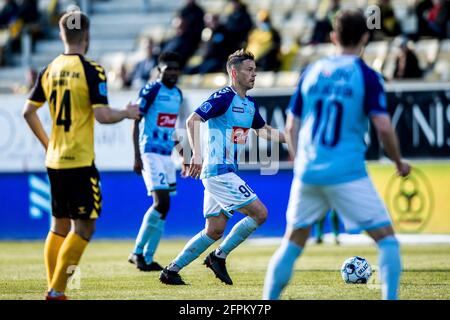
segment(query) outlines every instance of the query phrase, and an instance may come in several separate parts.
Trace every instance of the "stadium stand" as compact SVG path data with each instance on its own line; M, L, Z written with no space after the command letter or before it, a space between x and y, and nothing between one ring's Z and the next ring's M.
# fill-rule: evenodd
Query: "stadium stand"
M88 56L100 62L108 72L109 85L112 90L123 90L123 73L131 70L137 62L145 57L145 40L151 37L157 45L172 38L175 33L173 25L174 18L185 3L174 0L154 0L150 1L132 0L124 2L119 0L84 0L80 1L56 0L37 0L41 18L38 25L34 24L32 30L43 30L43 36L32 42L31 56L27 58L24 46L25 35L31 31L16 24L8 29L0 29L0 92L12 92L14 87L27 85L25 75L30 68L37 70L48 63L63 48L58 39L57 17L68 6L75 3L90 14L92 26L91 44ZM246 0L247 9L255 23L258 12L262 10L269 10L273 26L279 31L281 38L281 49L279 54L281 61L280 71L259 72L258 87L286 86L294 86L300 73L310 62L333 53L333 46L329 43L309 44L317 20L325 15L332 0L313 1L309 0ZM421 35L417 37L411 36L409 44L416 54L426 82L449 81L450 44L448 39L439 39ZM395 38L385 37L378 41L373 41L367 46L363 57L370 66L383 73L386 79L392 79L399 50ZM395 19L400 22L404 37L418 31L414 1L388 0L394 9ZM192 75L184 75L180 81L181 86L189 88L214 88L224 84L224 75L215 73L202 76ZM204 9L205 13L220 14L223 21L230 10L230 0L200 0L196 2ZM341 8L355 7L366 8L370 5L382 3L379 0L338 1ZM188 65L201 62L201 46L189 61ZM19 46L13 47L10 40L14 37L18 38ZM159 54L161 48L156 45L155 54ZM6 0L0 0L1 9Z

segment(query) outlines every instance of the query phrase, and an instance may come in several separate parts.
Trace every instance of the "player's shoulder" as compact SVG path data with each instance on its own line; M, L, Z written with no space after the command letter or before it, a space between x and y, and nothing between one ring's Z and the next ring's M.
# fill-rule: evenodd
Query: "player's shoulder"
M155 95L158 93L162 86L160 82L158 81L150 81L144 85L140 91L140 95L143 96Z
M80 55L80 60L83 66L86 76L87 77L89 81L98 81L105 82L106 80L106 74L105 70L100 64L93 60Z
M365 63L361 58L357 58L356 60L355 58L355 63L360 69L365 82L369 85L378 84L382 86L384 85L384 79L383 75L372 68Z
M231 87L227 86L227 87L220 89L214 92L208 99L209 100L232 100L236 94L234 90Z

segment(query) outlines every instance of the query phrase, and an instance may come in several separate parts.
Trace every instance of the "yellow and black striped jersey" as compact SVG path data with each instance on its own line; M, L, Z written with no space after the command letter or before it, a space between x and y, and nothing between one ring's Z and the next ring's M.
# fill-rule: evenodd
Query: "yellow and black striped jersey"
M49 105L52 121L52 127L46 157L46 167L54 169L65 169L91 166L94 160L94 117L93 108L108 106L106 75L103 68L93 61L86 59L81 55L75 54L64 54L59 56L41 71L29 98L28 102L40 108L47 101Z

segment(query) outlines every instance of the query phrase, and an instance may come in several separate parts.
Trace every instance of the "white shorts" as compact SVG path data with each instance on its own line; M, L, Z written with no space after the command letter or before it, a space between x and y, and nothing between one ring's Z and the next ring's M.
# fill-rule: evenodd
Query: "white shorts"
M157 190L169 190L171 194L175 193L176 189L176 171L175 166L170 156L166 155L162 155L155 153L142 153L141 156L143 167L142 175L147 189L148 195L151 196L151 192Z
M371 230L390 225L392 225L391 219L385 206L369 178L367 177L351 182L340 184L323 186L303 184L297 177L293 180L287 212L287 225L295 229L304 228L310 226L318 221L331 209L335 209L339 216L342 220L347 231L361 230Z
M204 193L204 217L207 218L220 215L220 213L225 214L228 218L232 218L233 211L237 210L257 200L257 197L253 190L238 176L232 172L208 178L201 180L205 188Z

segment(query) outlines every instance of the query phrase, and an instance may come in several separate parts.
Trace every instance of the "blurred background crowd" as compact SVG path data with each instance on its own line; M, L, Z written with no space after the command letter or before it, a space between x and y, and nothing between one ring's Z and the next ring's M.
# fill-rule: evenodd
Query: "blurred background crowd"
M83 0L79 1L37 0L0 0L0 92L26 93L33 84L38 70L51 61L63 49L58 37L58 18L70 7L76 5L91 16L91 49L88 56L96 60L107 69L110 88L118 90L140 87L155 76L155 66L159 54L166 50L177 51L182 58L184 74L180 81L181 87L210 88L226 85L225 63L229 54L240 48L245 48L254 53L259 73L257 87L284 87L295 85L299 74L309 63L321 57L333 54L334 49L329 39L333 18L340 9L359 7L369 15L380 12L379 29L372 30L370 42L363 55L365 62L383 74L386 80L450 81L450 0L316 0L182 0Z

